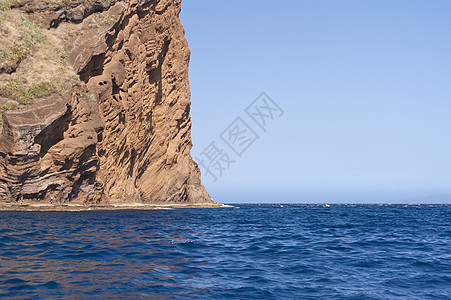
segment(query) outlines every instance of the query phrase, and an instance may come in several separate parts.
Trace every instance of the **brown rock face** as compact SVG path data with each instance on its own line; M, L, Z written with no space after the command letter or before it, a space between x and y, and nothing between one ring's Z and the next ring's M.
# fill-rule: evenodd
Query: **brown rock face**
M56 1L27 1L18 1L11 9L28 13L27 18L39 25L48 40L64 49L63 66L79 76L63 82L59 91L34 99L33 104L20 105L14 110L5 110L0 138L0 199L5 202L13 201L22 195L31 201L49 201L52 197L55 201L81 203L211 203L210 196L201 184L199 168L190 155L191 143L190 94L188 78L188 67L190 52L179 17L182 0L72 1L70 7ZM0 96L0 103L8 101L7 96ZM18 73L26 59L17 66Z

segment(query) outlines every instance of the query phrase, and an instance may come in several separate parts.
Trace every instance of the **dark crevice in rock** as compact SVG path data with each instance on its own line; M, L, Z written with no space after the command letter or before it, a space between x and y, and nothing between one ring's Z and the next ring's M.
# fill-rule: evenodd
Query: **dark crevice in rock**
M106 35L106 42L108 49L111 49L115 42L117 38L117 35L121 28L121 25L123 21L123 16L121 16L118 21L114 24L110 30ZM122 48L122 45L121 45L119 49Z
M1 67L0 70L0 74L6 73L7 74L12 74L16 72L16 70L18 67L20 63L20 61L19 61L15 63L14 66L5 67Z
M103 74L104 69L105 53L101 53L92 57L89 61L85 66L78 74L79 75L81 80L87 83L91 77L98 76L102 74Z
M133 56L129 49L125 49L125 51L129 59L131 60Z
M103 138L103 132L99 132L97 135L97 141L98 143L102 142Z
M120 160L119 165L124 165L124 160L125 162L128 158L130 153L127 149L127 151L125 151Z
M138 17L141 18L147 14L148 13L147 10L152 6L151 10L155 10L154 8L156 4L156 0L139 0L138 3L137 7L138 9Z
M66 114L56 120L48 126L43 130L35 137L34 142L40 145L41 147L39 155L42 158L49 150L53 146L64 139L64 133L68 128L72 117L72 113L69 108L66 113Z
M100 158L101 157L105 156L106 152L104 149L99 149L97 154Z
M179 130L183 127L182 124L187 122L188 120L189 122L190 105L191 104L187 104L185 110L182 115L180 119L177 119L177 129Z
M73 184L70 194L69 192L68 200L70 201L75 198L77 198L79 194L81 191L81 189L85 184L87 182L91 185L93 185L95 182L95 176L94 176L91 174L84 174Z
M18 180L21 184L25 183L26 180L30 177L31 173L31 171L27 170L26 170L18 176Z
M70 170L70 169L72 166L73 162L70 160L66 158L64 162L64 163L59 170L60 171Z
M161 53L159 54L158 59L161 62L159 63L163 63L164 60L169 50L169 48L171 41L170 39L165 39L164 42Z
M163 46L161 53L159 54L157 59L159 63L158 67L156 69L152 69L149 71L147 73L149 77L149 82L150 84L154 84L158 86L158 88L155 100L155 105L159 105L163 100L162 79L162 65L167 54L169 50L170 42L170 40L165 40Z
M121 111L119 114L119 123L121 124L125 124L125 114Z
M130 159L130 163L128 175L131 179L133 176L133 172L136 160L137 153L135 149L132 149Z
M157 15L161 15L166 12L167 9L169 8L170 4L169 2L165 7L159 10L155 10L155 12Z
M117 95L118 95L118 99L117 100L121 99L120 98L119 92L120 88L116 82L116 80L113 76L112 81L112 91L113 97Z
M155 99L155 104L157 105L161 102L163 97L162 90L162 74L161 65L154 69L153 69L147 72L147 73L149 77L149 82L151 85L155 85L158 87L157 92Z
M86 148L83 152L79 159L78 164L78 169L80 173L84 172L91 167L96 165L97 164L97 160L95 157L96 151L96 147L95 145L91 145Z
M45 190L43 190L36 194L30 195L28 195L29 197L32 196L32 198L42 199L46 197L44 196L50 192L54 191L58 191L59 189L59 185L57 184L51 184L53 185L49 185Z
M85 19L89 16L96 13L102 12L107 10L117 2L117 0L111 0L109 1L97 1L90 3L86 6L82 3L72 9L66 9L62 10L58 17L50 22L50 28L56 28L63 22L69 22L77 24L81 23Z

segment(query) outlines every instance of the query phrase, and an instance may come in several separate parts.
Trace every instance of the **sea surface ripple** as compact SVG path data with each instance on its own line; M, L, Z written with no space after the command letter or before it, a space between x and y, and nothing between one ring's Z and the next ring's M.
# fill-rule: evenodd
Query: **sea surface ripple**
M102 299L106 298L125 299L327 299L451 299L451 205L333 205L326 207L319 205L278 205L238 205L228 208L149 210L51 212L0 212L0 298L19 299Z

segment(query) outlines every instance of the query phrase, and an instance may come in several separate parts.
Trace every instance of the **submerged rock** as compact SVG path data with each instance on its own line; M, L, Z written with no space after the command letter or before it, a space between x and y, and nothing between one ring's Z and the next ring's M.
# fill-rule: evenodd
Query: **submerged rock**
M179 17L182 0L76 1L38 1L18 1L3 13L9 27L13 28L17 17L26 18L43 38L26 44L29 50L14 72L0 74L0 105L12 100L19 104L15 109L2 109L3 119L0 137L0 201L5 202L15 201L22 196L30 202L47 202L51 201L92 204L105 203L212 203L209 195L201 184L199 168L190 155L191 143L190 94L188 76L188 67L190 52ZM53 54L52 49L58 49L55 60L49 61ZM7 38L8 34L20 34L10 30L1 34Z

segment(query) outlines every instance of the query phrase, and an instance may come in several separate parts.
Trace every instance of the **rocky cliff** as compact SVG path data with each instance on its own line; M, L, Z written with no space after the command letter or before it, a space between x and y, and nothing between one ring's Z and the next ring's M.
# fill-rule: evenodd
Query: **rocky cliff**
M190 94L188 78L188 66L190 53L179 16L182 0L43 0L0 0L0 100L2 119L0 138L0 201L5 202L16 201L22 195L30 202L49 202L51 198L56 202L93 204L100 203L211 203L210 196L201 184L199 168L190 155L191 143Z

